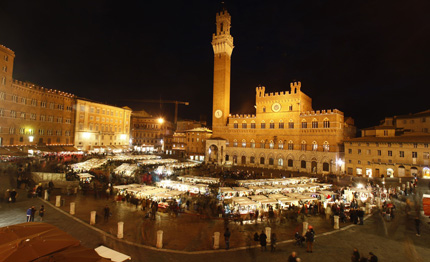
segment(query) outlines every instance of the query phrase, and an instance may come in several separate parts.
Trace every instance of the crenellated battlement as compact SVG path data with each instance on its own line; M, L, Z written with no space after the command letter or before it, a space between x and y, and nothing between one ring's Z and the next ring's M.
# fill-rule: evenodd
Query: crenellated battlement
M331 109L333 110L327 109L329 110L321 110L311 111L301 112L300 116L316 116L321 115L338 114L343 115L343 112L337 109Z
M234 114L236 115L229 114L229 118L234 119L246 119L255 118L256 116L257 115L251 114Z
M41 86L38 86L34 84L28 82L24 82L19 80L15 80L14 78L13 83L14 85L18 85L18 86L27 88L43 92L55 94L64 96L72 98L76 97L75 96L74 94L68 93L62 91L50 89L45 88Z

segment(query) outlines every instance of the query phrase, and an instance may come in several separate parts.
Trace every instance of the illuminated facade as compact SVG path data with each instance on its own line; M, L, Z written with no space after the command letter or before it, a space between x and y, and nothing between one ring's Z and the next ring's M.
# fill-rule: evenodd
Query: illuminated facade
M301 91L301 82L291 83L289 91L266 93L265 87L256 87L256 113L249 115L233 115L229 113L230 97L230 64L233 47L233 39L230 33L231 18L228 12L224 10L216 15L216 32L213 36L214 64L213 105L213 138L206 143L206 162L221 164L227 164L281 169L293 171L320 173L343 173L343 140L354 136L355 132L354 122L350 118L345 120L343 112L336 109L330 110L313 110L311 98Z
M168 154L175 155L179 157L185 157L186 153L187 138L185 132L174 132L174 134L166 137L165 140L165 153Z
M368 177L379 177L383 175L387 177L409 177L414 176L426 178L430 178L429 159L429 153L430 135L428 132L428 126L430 122L430 115L428 111L415 114L391 117L384 120L380 126L371 127L362 130L362 137L351 139L345 141L345 158L346 172L350 175Z
M186 153L188 158L192 160L200 161L204 161L205 157L205 150L206 142L212 135L212 131L207 128L196 128L189 130L185 131L186 135Z
M14 80L12 78L14 54L12 51L3 46L0 46L0 65L1 69L0 76L0 146L14 146L25 147L25 149L32 149L36 145L73 145L74 141L74 106L76 97L71 94L38 86L31 83Z
M135 147L140 147L150 145L155 149L164 151L165 138L173 134L173 125L171 122L159 117L154 117L146 112L147 111L141 110L143 111L133 111L131 119L131 135L132 145Z
M81 150L89 150L98 152L111 151L120 151L129 148L130 119L131 115L131 109L127 107L117 107L78 98L76 102L75 135L75 146Z

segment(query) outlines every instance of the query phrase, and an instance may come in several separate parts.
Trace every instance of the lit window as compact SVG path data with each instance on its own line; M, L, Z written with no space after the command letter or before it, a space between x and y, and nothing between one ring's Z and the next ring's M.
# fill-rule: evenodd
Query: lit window
M323 123L323 127L326 128L330 128L330 121L328 119L324 119Z
M316 119L312 120L312 128L318 128L318 123Z

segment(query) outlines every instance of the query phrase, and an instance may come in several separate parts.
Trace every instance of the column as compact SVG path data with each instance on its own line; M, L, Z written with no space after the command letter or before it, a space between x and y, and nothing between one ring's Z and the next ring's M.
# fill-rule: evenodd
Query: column
M70 205L70 214L73 215L75 214L75 202L71 202Z
M121 239L123 238L123 230L124 222L118 222L118 230L117 237Z
M339 229L339 216L334 216L334 229Z
M163 236L163 232L162 230L158 230L157 233L157 238L156 247L160 249L161 249L163 245L162 244Z
M90 225L95 225L96 221L96 211L91 211L90 216L91 214L90 221Z
M303 230L302 235L305 235L308 229L308 222L303 222Z
M270 227L266 227L265 229L265 233L267 237L267 244L270 244L271 242L271 229Z
M58 207L60 207L61 203L61 197L62 196L58 195L56 197L56 202L55 206Z
M215 232L213 237L214 239L214 243L213 248L215 249L219 249L220 233L221 232Z

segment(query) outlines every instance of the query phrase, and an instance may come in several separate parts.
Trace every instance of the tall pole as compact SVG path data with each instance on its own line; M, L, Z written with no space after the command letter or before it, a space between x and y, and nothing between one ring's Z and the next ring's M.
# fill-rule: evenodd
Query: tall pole
M178 107L178 101L175 101L175 109L174 122L175 126L177 122Z

